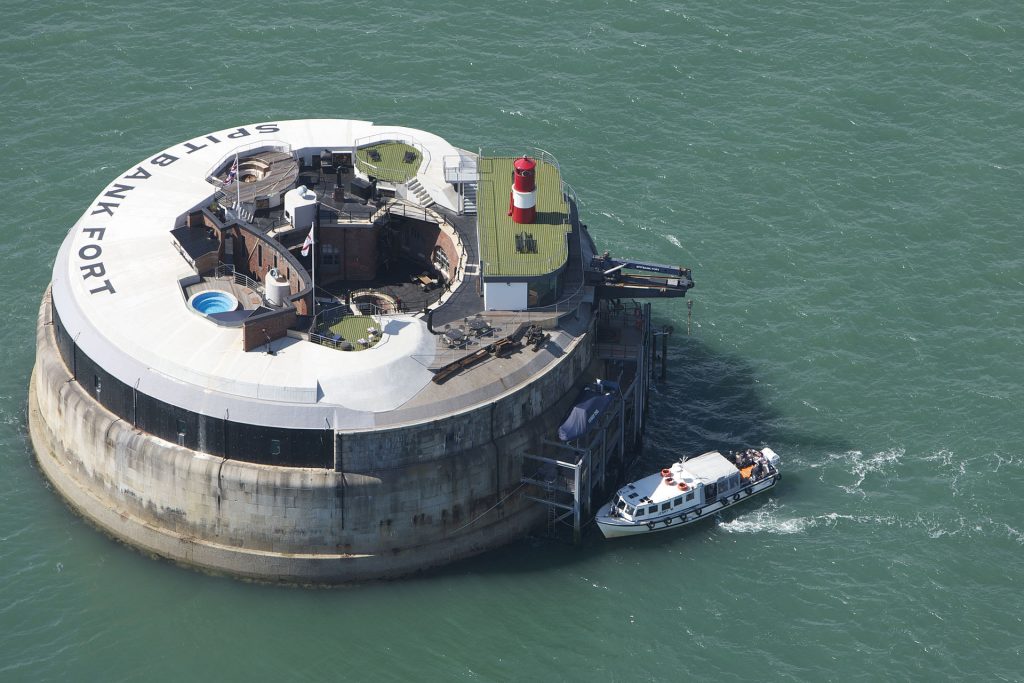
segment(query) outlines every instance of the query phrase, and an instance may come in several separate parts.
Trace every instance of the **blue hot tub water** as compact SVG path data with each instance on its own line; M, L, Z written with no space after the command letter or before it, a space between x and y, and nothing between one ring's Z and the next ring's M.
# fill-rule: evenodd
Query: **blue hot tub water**
M191 299L191 304L194 309L204 314L209 315L215 313L221 313L235 310L238 305L237 300L229 294L213 291L209 291L200 293Z

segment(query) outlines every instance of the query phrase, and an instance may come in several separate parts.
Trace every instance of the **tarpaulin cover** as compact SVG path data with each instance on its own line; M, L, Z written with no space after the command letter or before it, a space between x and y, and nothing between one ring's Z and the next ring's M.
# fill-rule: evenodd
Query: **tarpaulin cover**
M558 430L559 439L563 441L569 441L577 439L587 433L596 422L598 417L611 405L615 397L611 395L596 394L592 391L584 391L578 399L576 404L571 410L568 416Z

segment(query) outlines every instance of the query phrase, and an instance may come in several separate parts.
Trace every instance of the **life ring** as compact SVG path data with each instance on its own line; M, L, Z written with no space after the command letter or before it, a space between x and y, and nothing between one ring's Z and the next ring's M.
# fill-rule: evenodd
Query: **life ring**
M689 488L687 484L685 482L681 482L677 484L677 488L681 491L685 491Z
M671 469L667 468L663 468L661 471L661 476L664 478L668 478L670 477L672 473Z
M655 526L655 522L651 521L647 523L647 525L650 530L654 530Z

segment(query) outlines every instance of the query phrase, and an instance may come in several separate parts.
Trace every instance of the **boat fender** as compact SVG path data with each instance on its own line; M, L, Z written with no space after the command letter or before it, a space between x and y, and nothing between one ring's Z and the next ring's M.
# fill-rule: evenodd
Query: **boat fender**
M664 522L665 526L667 526L671 525L672 521L671 518L667 518Z
M671 469L667 468L665 468L661 470L661 474L663 478L670 478L672 473Z
M752 495L752 487L749 486L743 489L747 497L748 496Z
M734 494L732 498L733 502L737 502L739 499L739 494L737 493L738 494Z
M697 517L701 516L702 510L703 509L699 507L695 510Z
M689 488L687 484L685 482L681 482L677 484L677 488L681 491L685 491Z
M647 523L648 528L652 531L655 527L655 522L651 521Z

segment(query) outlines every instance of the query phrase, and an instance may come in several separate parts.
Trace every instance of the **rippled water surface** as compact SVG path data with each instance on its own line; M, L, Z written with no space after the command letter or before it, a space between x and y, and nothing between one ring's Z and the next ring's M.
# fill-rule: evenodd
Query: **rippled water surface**
M0 226L6 320L0 331L0 680L380 679L391 680L851 680L1022 679L1024 514L1016 494L1024 487L1022 177L1024 6L1017 2L749 2L294 3L290 4L140 2L6 3L0 37L0 180L6 208ZM76 218L115 175L155 151L206 132L263 120L311 117L359 118L426 129L468 149L539 146L557 156L599 247L651 260L690 265L697 282L689 337L685 305L656 304L662 322L674 325L667 382L656 387L642 468L707 448L769 443L785 458L786 478L768 499L680 533L608 543L591 534L578 549L535 539L412 581L321 591L273 588L206 576L152 560L107 539L66 509L34 466L25 431L27 385L34 354L34 319L59 242Z

